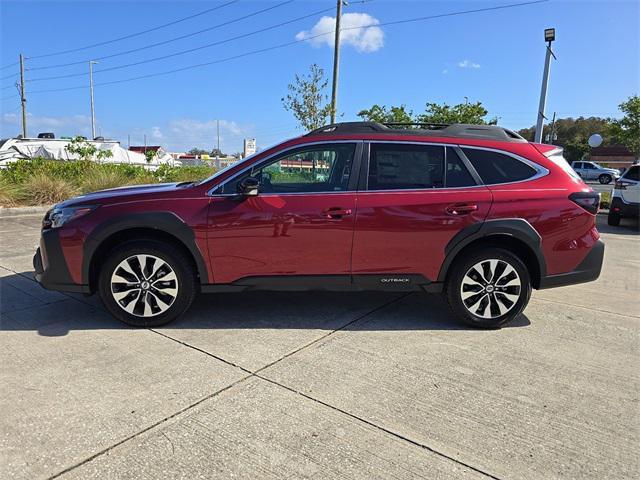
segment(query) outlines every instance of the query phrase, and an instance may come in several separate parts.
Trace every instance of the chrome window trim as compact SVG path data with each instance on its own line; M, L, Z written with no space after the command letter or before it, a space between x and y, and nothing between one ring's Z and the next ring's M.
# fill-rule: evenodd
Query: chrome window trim
M308 146L333 144L352 143L356 145L365 141L361 140L328 140L326 141L319 141L295 145L285 149L277 151L255 163L248 166L237 172L233 176L226 179L224 181L208 190L205 195L212 197L220 197L237 196L237 193L230 193L226 194L218 193L214 193L214 190L221 188L225 185L252 168L260 165L275 157L292 150L303 148ZM299 192L277 193L264 193L259 195L295 195L308 194L347 193L353 193L357 190L341 190L339 191L317 192Z
M472 165L462 149L464 148L489 151L509 156L533 168L536 172L533 176L526 179L510 182L491 184L482 183L470 186L458 187L427 188L374 190L352 190L316 192L264 193L260 196L304 195L353 194L396 192L431 192L481 188L495 186L516 184L536 180L550 174L549 170L534 162L511 152L495 148L474 146L456 143L444 143L413 141L391 140L382 140L378 139L370 140L336 140L318 141L296 145L269 155L255 164L250 165L241 170L231 177L207 191L207 195L211 197L230 197L237 196L237 193L217 194L212 191L222 187L255 166L259 165L283 153L308 146L345 143L363 143L406 144L444 147L446 156L446 147L453 147L460 156L463 162ZM370 150L364 161L368 164L370 157Z

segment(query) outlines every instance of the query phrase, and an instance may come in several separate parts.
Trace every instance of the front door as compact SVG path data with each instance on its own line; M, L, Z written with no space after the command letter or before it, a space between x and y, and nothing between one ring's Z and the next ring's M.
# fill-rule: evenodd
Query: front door
M455 234L467 226L485 220L491 205L492 195L486 187L479 185L454 147L423 144L372 142L370 146L368 169L363 175L366 179L358 196L358 206L352 260L354 282L377 281L381 282L398 281L409 282L422 281L421 276L431 281L436 280L445 256L445 247Z
M294 148L260 162L230 180L213 192L210 205L207 236L211 262L215 283L255 280L247 277L268 277L287 276L330 275L343 276L348 283L357 195L349 182L355 157L361 150L361 142L333 142ZM255 177L260 183L258 196L243 198L237 195L237 184L247 176Z

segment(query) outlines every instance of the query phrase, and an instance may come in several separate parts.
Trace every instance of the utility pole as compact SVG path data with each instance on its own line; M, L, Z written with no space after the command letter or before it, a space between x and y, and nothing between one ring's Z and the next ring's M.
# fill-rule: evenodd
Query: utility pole
M340 40L340 27L342 11L342 6L343 0L337 0L335 35L334 55L333 74L332 92L331 101L331 124L335 123L337 108L337 94L339 70Z
M22 137L27 139L26 103L25 91L24 82L24 58L23 54L19 54L20 72L20 92L22 115Z
M131 145L130 138L130 134L128 134L128 150L130 150Z
M217 142L216 161L216 167L220 169L220 162L219 157L221 152L220 151L220 137L219 120L216 120L217 130Z
M97 61L92 61L92 59L89 63L90 90L90 99L91 117L92 135L92 139L96 138L95 118L94 105L94 95L93 72L93 64L98 63Z
M537 120L534 141L539 144L542 140L543 132L543 125L545 117L546 100L550 69L550 61L552 56L556 58L551 49L551 44L555 39L555 28L550 28L544 30L545 40L547 43L543 76L540 98Z
M549 143L553 143L555 139L555 128L556 116L556 112L554 112L553 115L551 126L551 130L550 139Z

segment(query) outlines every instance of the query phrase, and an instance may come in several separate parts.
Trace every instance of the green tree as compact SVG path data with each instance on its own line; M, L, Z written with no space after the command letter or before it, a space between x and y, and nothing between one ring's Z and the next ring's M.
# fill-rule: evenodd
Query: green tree
M554 140L546 137L551 133L551 125L546 125L543 134L543 141L563 147L564 151L564 157L570 162L580 160L588 157L590 150L588 143L588 139L592 134L597 133L603 135L603 144L612 144L612 138L610 132L610 124L609 120L598 117L583 117L573 118L569 117L564 119L557 119L553 128L555 132ZM535 131L535 126L517 131L518 133L528 140L533 142Z
M207 155L210 153L206 150L195 147L188 151L188 154L193 155Z
M148 150L144 152L145 158L147 163L151 163L155 157L156 155L156 151L152 150Z
M407 111L405 104L398 107L392 106L389 108L383 105L382 106L375 104L369 109L363 109L357 115L366 121L370 121L382 123L410 123L414 122L413 115L413 111Z
M99 161L113 156L112 152L109 150L99 150L94 143L88 142L85 137L79 136L75 136L66 146L65 148L69 153L77 155L84 161L90 161L95 160Z
M619 143L627 147L637 158L640 157L640 98L637 94L630 97L619 105L619 109L625 114L620 120L611 120L609 132Z
M489 114L480 101L473 103L463 103L454 105L431 103L426 104L425 113L417 116L417 121L421 123L437 123L454 124L458 123L467 124L486 124L493 125L497 124L497 117L486 120L485 117Z
M325 93L328 83L324 75L324 70L316 64L312 64L308 75L301 76L296 74L294 83L288 85L288 92L287 96L281 99L285 110L290 111L303 129L310 131L321 127L327 123L331 112L331 106L327 94Z

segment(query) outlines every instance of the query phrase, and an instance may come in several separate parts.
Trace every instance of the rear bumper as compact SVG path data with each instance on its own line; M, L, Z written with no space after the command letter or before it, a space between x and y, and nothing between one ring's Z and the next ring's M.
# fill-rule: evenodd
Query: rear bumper
M33 258L33 265L35 272L35 278L38 283L46 289L60 291L80 293L90 293L90 289L88 285L77 284L72 281L59 241L58 231L54 229L43 231L41 236L40 245Z
M575 270L570 272L542 277L540 281L540 285L539 289L544 289L595 281L599 276L601 271L604 255L604 243L599 239L584 259Z
M625 203L621 198L617 197L613 197L611 203L610 208L610 212L618 213L622 217L636 217L640 216L640 204L634 203Z

